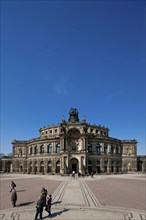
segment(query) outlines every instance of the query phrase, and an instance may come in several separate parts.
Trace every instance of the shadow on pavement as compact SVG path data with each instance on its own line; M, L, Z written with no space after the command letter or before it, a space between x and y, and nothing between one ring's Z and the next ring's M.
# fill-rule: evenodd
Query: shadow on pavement
M17 207L30 205L31 204L35 202L36 201L31 201L33 202L27 202L18 204Z
M23 192L27 190L25 190L17 190L17 192Z
M53 202L52 205L62 204L60 203L63 201L55 201L57 202Z
M51 214L50 218L52 218L62 214L64 212L66 212L70 210L71 209L64 209L64 210L56 212ZM43 219L48 218L48 214L45 218L44 216Z

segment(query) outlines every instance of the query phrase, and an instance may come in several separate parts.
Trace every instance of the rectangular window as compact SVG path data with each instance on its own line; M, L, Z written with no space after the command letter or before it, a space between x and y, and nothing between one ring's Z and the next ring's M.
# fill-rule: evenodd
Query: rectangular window
M76 146L72 146L72 151L76 151Z

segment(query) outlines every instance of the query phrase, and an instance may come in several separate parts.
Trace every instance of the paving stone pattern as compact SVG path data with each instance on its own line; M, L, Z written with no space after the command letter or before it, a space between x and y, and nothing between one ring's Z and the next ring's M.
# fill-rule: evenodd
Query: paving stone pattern
M56 176L44 176L20 175L1 175L1 191L0 198L1 206L0 220L33 220L35 215L35 211L36 202L40 193L40 191L43 186L47 188L49 193L52 193L53 197L52 208L52 212L51 219L78 220L121 220L146 220L146 211L143 204L143 197L139 194L138 201L136 204L138 204L137 209L133 208L130 202L126 203L126 208L124 202L123 191L120 191L120 193L114 195L114 186L116 191L118 188L123 190L124 186L126 186L126 190L130 189L128 196L133 195L131 194L137 195L135 191L135 186L138 191L138 193L143 193L144 197L146 192L144 187L145 179L143 175L139 176L140 175L131 175L105 176L95 176L95 178L85 177L87 178L76 178ZM10 200L10 191L9 193L11 179L15 181L17 185L18 199L16 207L12 208ZM108 203L111 196L110 190L106 190L107 185L111 187L111 191L113 196L112 203ZM43 219L48 219L48 214L44 209L43 214ZM117 206L116 201L117 197L121 201ZM102 196L102 192L106 191L106 197L103 192L104 198Z

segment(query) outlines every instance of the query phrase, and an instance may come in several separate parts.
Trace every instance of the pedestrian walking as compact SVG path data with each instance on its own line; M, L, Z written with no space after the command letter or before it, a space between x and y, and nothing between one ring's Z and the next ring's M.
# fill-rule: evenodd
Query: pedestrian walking
M44 198L41 196L39 196L39 198L37 202L36 209L35 220L37 220L38 216L39 215L40 215L40 219L42 219L43 210L44 204Z
M17 197L17 193L14 187L11 191L12 192L11 197L11 201L14 208L16 205Z
M47 200L47 202L46 211L47 211L49 215L48 214L49 218L51 215L51 211L52 199L52 195L50 194Z

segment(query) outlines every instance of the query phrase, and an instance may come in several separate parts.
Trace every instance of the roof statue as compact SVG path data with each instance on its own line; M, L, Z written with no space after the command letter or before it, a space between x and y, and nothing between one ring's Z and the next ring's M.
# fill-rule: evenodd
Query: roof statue
M69 112L69 116L70 114L69 118L69 122L79 122L78 114L79 114L77 109L75 108L71 108Z

